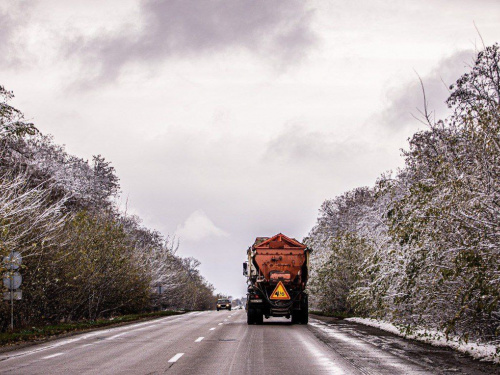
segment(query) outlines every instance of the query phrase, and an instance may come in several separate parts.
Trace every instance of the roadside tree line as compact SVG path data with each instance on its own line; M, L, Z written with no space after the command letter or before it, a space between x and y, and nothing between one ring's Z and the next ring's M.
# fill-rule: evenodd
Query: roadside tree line
M144 227L138 217L127 215L119 211L115 203L119 192L119 180L112 165L99 154L90 162L69 154L49 136L44 135L17 110L9 104L14 95L0 85L0 261L12 251L20 252L24 260L21 268L23 299L16 302L15 314L16 326L25 326L41 323L99 318L116 314L139 312L162 308L205 309L214 308L214 289L198 271L199 262L192 258L183 258L176 254L178 244L176 240ZM0 304L0 330L6 329L9 321L9 304L3 300ZM0 275L6 271L0 262Z
M500 335L500 47L496 44L479 52L473 66L451 86L447 102L453 114L445 120L435 121L424 111L427 128L414 134L409 143L409 149L403 152L406 166L395 174L382 174L373 187L361 187L324 202L316 225L310 232L307 242L314 250L314 274L310 286L314 302L323 310L379 318L401 324L408 328L421 327L440 330L466 339L473 338L498 343Z

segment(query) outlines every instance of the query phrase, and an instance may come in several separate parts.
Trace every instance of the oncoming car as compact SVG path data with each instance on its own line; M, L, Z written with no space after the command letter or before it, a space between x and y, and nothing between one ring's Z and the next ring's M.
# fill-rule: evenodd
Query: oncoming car
M221 309L226 309L231 310L231 302L227 299L218 299L217 302L217 311L219 311Z

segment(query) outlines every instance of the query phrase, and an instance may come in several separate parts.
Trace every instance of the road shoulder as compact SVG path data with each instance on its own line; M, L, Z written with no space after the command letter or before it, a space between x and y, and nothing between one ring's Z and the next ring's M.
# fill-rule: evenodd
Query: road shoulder
M500 373L500 366L489 362L482 362L450 348L437 347L418 341L401 337L395 334L373 327L337 318L311 315L311 329L318 338L323 341L335 351L344 351L344 355L350 356L349 347L352 345L352 349L379 352L399 358L407 363L419 366L431 373L450 374L460 373L478 375ZM360 360L353 356L351 360L359 364Z

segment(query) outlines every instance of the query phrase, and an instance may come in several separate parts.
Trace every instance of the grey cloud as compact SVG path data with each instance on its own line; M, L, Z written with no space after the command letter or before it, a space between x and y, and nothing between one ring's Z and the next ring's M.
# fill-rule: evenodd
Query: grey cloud
M469 66L473 63L474 51L470 50L463 50L457 52L441 61L429 74L421 77L424 86L426 99L428 106L428 110L436 120L445 117L449 112L445 100L449 97L448 87L456 81L461 75L467 71ZM422 117L419 111L424 111L424 100L421 85L417 75L412 83L388 92L387 97L389 102L388 106L381 115L379 121L387 127L395 129L399 128L401 129L408 125L416 122L413 116L420 118Z
M353 139L351 140L337 139L335 135L324 132L310 131L305 127L295 124L286 127L282 132L267 143L267 147L264 156L265 160L273 160L279 162L317 163L322 164L329 160L339 159L343 160L347 158L352 154L354 150L366 150L367 145Z
M232 49L242 49L278 63L291 64L303 58L308 49L314 44L316 38L310 26L313 11L306 9L305 2L299 0L281 1L233 0L229 1L215 0L200 1L196 0L171 0L167 1L145 0L142 4L139 17L142 27L138 29L135 25L124 25L122 30L117 30L86 38L81 36L67 41L65 48L67 54L84 60L89 74L101 80L113 80L119 75L122 68L129 62L140 62L157 63L169 58L215 53Z

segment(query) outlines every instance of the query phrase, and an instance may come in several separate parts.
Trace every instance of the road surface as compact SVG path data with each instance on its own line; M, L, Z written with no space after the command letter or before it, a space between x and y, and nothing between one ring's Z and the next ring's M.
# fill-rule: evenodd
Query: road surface
M475 361L456 352L406 340L373 328L331 319L310 319L310 325L290 325L286 319L266 319L263 325L247 326L245 310L228 311L196 312L81 334L14 351L0 354L0 374L229 374L301 374L391 374L500 374L500 366Z

